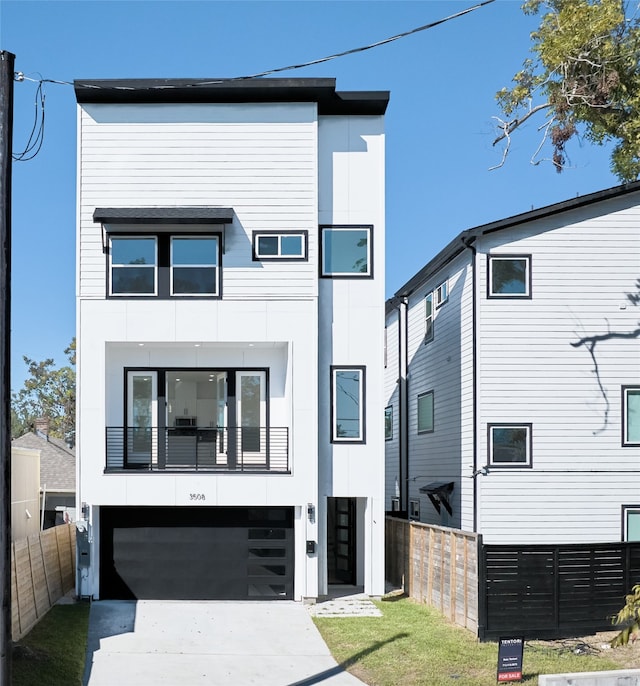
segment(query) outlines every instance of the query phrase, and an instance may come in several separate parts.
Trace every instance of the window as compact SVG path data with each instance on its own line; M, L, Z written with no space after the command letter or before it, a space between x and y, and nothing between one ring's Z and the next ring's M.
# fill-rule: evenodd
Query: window
M623 445L628 446L636 446L640 445L640 386L626 386L622 388L623 398Z
M110 235L109 296L140 296L165 298L174 297L218 297L220 293L220 235L175 235L160 233L156 235Z
M343 367L331 366L332 386L331 412L332 416L332 442L341 443L365 443L364 413L365 383L365 367Z
M434 395L433 391L429 391L429 392L418 395L417 400L417 429L418 433L426 433L434 431Z
M425 301L425 333L424 342L427 343L433 340L434 336L434 332L433 329L434 325L433 314L433 294L431 293L426 296Z
M420 500L409 500L409 519L419 521L420 519Z
M171 295L217 295L218 237L195 237L171 237Z
M400 511L400 503L399 498L395 497L391 499L391 511L398 512Z
M640 505L622 505L623 519L623 532L622 541L640 541Z
M531 257L527 255L520 256L508 255L488 255L488 297L513 298L531 298L531 272L530 267Z
M372 242L371 238L372 226L321 226L321 269L320 273L322 277L366 277L372 277Z
M385 413L384 417L385 421L385 440L391 440L393 437L393 406L385 407Z
M110 254L111 264L111 294L118 295L155 295L157 291L157 237L139 237L129 236L127 237L112 237Z
M436 288L435 292L435 296L436 308L442 306L448 299L448 281L445 281Z
M308 232L304 231L299 232L289 231L264 231L264 232L253 232L253 261L268 261L272 260L283 261L307 261L307 240Z
M488 424L489 456L489 464L495 466L532 467L531 454L531 424L516 424L506 423L504 424Z

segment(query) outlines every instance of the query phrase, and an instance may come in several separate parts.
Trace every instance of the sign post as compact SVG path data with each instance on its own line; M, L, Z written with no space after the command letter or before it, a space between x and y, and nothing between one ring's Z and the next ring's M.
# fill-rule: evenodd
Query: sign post
M500 638L498 646L498 658L497 681L502 683L506 682L521 681L522 677L523 652L524 644L524 637L513 637L509 638Z

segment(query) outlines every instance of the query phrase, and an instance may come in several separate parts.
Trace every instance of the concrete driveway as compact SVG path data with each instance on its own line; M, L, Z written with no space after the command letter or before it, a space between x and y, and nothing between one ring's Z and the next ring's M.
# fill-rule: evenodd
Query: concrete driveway
M343 670L331 656L313 623L307 607L291 601L243 602L209 601L95 601L91 606L84 686L192 686L205 685L262 686L356 686L363 683Z

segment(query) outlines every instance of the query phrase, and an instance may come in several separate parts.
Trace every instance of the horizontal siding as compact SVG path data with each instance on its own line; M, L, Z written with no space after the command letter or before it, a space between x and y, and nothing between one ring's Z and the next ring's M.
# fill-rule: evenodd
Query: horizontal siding
M486 542L528 542L615 541L621 536L621 504L637 502L640 483L640 449L621 446L621 385L640 382L640 338L598 341L593 358L587 345L577 345L582 338L616 332L632 332L638 328L640 309L629 302L626 295L635 291L640 271L640 208L631 207L632 197L602 206L484 237L478 244L479 306L479 444L481 465L487 463L487 422L532 422L533 469L490 469L488 475L479 477L481 498L480 525ZM531 254L532 298L528 300L486 299L486 254ZM597 216L608 209L611 214Z
M391 510L391 499L397 497L396 482L400 489L400 420L399 388L398 381L400 374L399 339L399 319L398 310L396 309L386 317L386 362L384 378L384 389L385 407L393 407L393 425L392 438L385 441L385 510Z
M103 298L106 292L106 257L102 252L101 227L93 223L92 214L96 207L174 206L206 205L233 207L237 218L232 226L226 228L222 275L224 297L229 300L251 298L269 299L314 297L317 292L317 127L315 105L168 106L163 111L153 107L121 108L90 106L83 109L81 115L81 204L80 297ZM309 231L308 262L261 263L252 261L252 231L276 229ZM239 121L224 121L233 116Z

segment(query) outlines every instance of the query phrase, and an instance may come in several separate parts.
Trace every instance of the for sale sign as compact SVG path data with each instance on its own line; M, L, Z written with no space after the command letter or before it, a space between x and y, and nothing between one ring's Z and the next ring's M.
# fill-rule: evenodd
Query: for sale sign
M499 641L497 679L498 682L522 681L522 672L524 637L517 637L515 638L500 638Z

